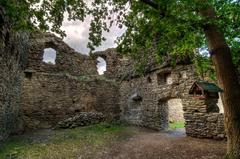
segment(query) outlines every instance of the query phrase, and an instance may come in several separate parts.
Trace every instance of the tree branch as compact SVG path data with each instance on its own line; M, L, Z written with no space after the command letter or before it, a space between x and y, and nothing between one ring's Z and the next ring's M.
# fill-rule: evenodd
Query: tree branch
M159 9L159 5L154 2L151 0L140 0L141 2L147 4L157 10Z
M166 15L164 10L160 9L160 6L156 3L151 0L141 0L139 1L150 6L154 9L160 13L158 14L162 17L165 17Z
M145 4L148 5L154 9L158 12L159 12L160 17L163 18L167 18L165 17L175 19L176 21L177 23L177 21L183 23L189 23L189 21L187 21L184 19L179 19L181 18L176 19L176 17L169 15L166 14L166 10L165 10L162 8L156 3L152 0L140 0L140 2ZM196 22L192 24L191 23L192 27L197 28L200 26L202 27L203 26L201 22Z

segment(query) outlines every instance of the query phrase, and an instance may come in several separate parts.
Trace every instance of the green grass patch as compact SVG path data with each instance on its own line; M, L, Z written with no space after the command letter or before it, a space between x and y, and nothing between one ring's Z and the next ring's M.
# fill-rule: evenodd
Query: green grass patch
M102 124L98 124L86 127L72 129L60 130L53 130L50 135L48 139L43 141L35 140L33 136L29 139L27 135L26 136L12 137L7 140L0 148L0 159L73 159L77 158L81 156L85 158L93 158L95 154L101 150L105 147L111 146L111 143L119 139L119 134L126 130L124 126L116 124L100 123ZM40 134L43 136L48 134Z
M169 128L171 129L184 128L185 126L185 125L184 121L178 121L180 122L169 123Z

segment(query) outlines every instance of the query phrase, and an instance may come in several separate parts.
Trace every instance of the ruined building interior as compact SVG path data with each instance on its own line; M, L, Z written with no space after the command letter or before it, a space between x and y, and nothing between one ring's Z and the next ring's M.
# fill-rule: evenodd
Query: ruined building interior
M94 120L99 113L107 120L111 121L116 120L129 124L157 130L167 130L169 122L180 121L185 121L186 134L193 137L206 138L222 139L226 137L224 129L223 118L223 113L221 104L217 105L218 97L211 97L202 99L196 98L191 94L189 94L189 90L198 78L193 65L188 63L180 63L173 67L167 64L163 65L155 64L151 64L147 73L143 76L138 76L133 73L133 64L131 60L124 56L119 54L113 49L108 49L105 51L97 52L89 56L80 54L71 48L60 39L52 34L36 32L30 35L27 40L29 47L29 52L24 60L19 57L11 60L16 63L24 63L23 71L10 72L4 75L9 70L3 66L6 70L2 70L4 77L15 76L14 80L6 80L5 84L0 91L3 99L1 104L0 125L0 140L4 139L12 133L19 133L24 131L47 128L52 128L57 126L63 121L72 119L82 113L86 113L90 120ZM107 66L104 75L99 75L96 67L99 57L103 58L106 62ZM44 49L50 49L55 58L55 62L44 61ZM21 65L15 65L15 71ZM14 39L19 43L24 41ZM17 85L17 87L10 87L10 85Z

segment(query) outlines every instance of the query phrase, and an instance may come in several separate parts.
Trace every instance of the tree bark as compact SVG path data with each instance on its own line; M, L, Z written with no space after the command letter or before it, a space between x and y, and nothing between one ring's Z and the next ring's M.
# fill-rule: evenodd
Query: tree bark
M240 159L240 86L238 81L238 77L233 62L232 63L231 51L225 40L224 33L220 32L218 27L214 24L210 23L204 26L204 30L211 56L216 70L218 82L219 86L225 91L221 95L223 102L224 107L225 127L227 135L227 153L226 158L233 159ZM216 19L215 12L213 8L209 7L210 8L204 8L199 10L202 17L206 18L210 20Z

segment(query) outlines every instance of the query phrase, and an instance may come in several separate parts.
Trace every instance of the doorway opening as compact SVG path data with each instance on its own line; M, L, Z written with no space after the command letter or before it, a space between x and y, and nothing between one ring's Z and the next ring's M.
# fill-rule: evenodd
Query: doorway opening
M174 99L170 99L167 101L168 109L168 128L171 129L185 129L185 123L183 107L181 99L177 98L172 98Z

